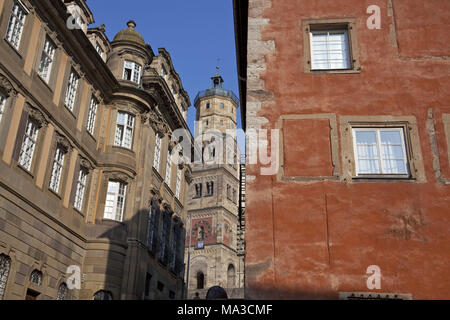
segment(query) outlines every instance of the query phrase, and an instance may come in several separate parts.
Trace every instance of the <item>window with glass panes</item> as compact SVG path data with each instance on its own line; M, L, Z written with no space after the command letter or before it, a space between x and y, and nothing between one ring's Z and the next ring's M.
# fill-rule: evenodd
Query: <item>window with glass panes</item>
M168 151L166 165L166 169L165 182L170 188L171 176L171 167L172 161L170 151Z
M61 180L62 172L66 150L58 146L55 153L52 170L50 181L50 188L58 194L59 190Z
M356 171L356 175L402 175L404 176L409 174L408 167L408 161L403 128L353 128L353 138L355 159Z
M39 128L36 122L32 118L28 118L22 144L18 162L20 166L29 171L30 171L33 159L33 157L37 141L38 136Z
M93 97L92 96L90 103L88 115L87 126L87 131L93 135L94 133L96 117L97 110L98 104L97 100Z
M44 47L42 52L41 59L38 71L38 73L42 79L48 83L50 78L51 71L53 63L54 55L56 47L53 43L48 36L45 39Z
M11 266L11 261L9 257L3 254L0 254L0 300L3 300L5 295L6 287L8 280L9 275Z
M311 63L311 70L322 70L345 69L351 69L349 43L347 30L319 30L310 32Z
M69 80L66 92L65 102L65 106L70 110L73 111L74 107L76 94L78 85L79 77L75 72L74 70L71 70L70 77L69 75Z
M104 53L102 48L99 43L96 43L96 50L100 56L101 57L103 58L103 53Z
M64 283L62 283L59 287L58 289L57 296L56 300L66 300L67 298L68 292L68 288L66 284Z
M134 125L134 116L124 112L118 112L117 121L115 139L115 146L119 146L124 147L130 149L132 148L133 133Z
M0 123L1 121L4 113L6 101L6 97L1 91L0 93Z
M80 169L78 174L78 178L75 196L74 206L77 210L82 211L84 195L85 194L86 184L88 173L89 172L85 169Z
M127 187L125 183L117 181L109 181L106 199L104 214L104 218L107 219L119 221L122 221L123 217L126 194Z
M177 198L179 199L180 197L181 181L181 177L182 171L178 166L177 168L177 176L176 185L176 189L175 193Z
M138 63L126 60L124 63L124 68L123 79L126 80L132 81L139 84L140 80L141 67Z
M6 33L5 38L14 48L19 49L21 39L25 23L25 20L28 12L18 1L14 1L11 12Z
M159 170L160 165L161 147L161 139L157 133L156 135L155 143L154 162L153 166L158 172Z

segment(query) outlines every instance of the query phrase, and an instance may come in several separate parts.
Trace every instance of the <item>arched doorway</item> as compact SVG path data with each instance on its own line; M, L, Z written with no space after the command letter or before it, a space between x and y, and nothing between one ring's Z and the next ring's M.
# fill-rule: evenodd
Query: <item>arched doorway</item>
M233 265L231 263L228 267L227 274L227 287L230 288L234 287L235 285L235 269Z
M197 271L197 289L204 289L205 284L204 281L204 276L203 272L199 271L198 273Z

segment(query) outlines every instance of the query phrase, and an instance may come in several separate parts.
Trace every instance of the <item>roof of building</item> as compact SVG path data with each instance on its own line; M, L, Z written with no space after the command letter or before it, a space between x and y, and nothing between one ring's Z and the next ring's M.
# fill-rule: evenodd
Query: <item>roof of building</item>
M133 42L139 45L144 46L145 46L145 41L143 37L140 33L135 30L136 24L133 20L131 20L127 22L127 24L128 28L122 30L117 33L113 40L114 41L124 41Z

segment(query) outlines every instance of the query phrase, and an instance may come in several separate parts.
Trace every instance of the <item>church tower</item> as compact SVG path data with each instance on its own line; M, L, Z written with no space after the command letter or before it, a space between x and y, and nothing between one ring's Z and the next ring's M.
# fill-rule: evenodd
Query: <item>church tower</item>
M212 83L209 89L199 92L194 103L196 110L196 140L199 144L203 154L202 161L193 165L193 180L187 200L188 218L185 259L186 263L187 297L191 299L198 293L200 298L204 298L208 289L213 286L221 286L226 290L229 298L243 298L244 277L244 260L241 237L242 226L239 211L240 169L239 162L240 158L236 140L236 118L239 101L235 94L231 91L223 88L224 81L217 67L217 72L211 78Z

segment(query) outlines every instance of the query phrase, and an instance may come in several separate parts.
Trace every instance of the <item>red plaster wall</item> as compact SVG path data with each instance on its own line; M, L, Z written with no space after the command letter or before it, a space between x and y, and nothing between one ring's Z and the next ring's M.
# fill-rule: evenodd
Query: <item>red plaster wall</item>
M259 165L247 165L247 179L246 209L246 298L302 299L338 298L338 293L345 291L371 291L366 286L366 268L371 265L378 265L382 271L381 290L371 290L377 292L411 293L414 299L450 299L450 186L438 183L433 168L433 157L429 135L426 126L428 108L434 108L440 162L443 175L450 178L449 162L441 113L450 113L450 34L449 30L450 4L449 0L393 0L399 48L392 45L389 35L393 18L388 16L387 0L325 0L317 1L295 0L273 0L270 8L261 10L267 0L250 0L249 17L270 19L269 24L263 28L262 40L275 42L276 52L266 55L267 70L262 74L265 90L273 94L274 101L264 102L257 116L266 118L269 122L264 128L273 128L282 114L298 114L335 113L338 120L341 115L396 115L414 116L417 120L426 177L425 183L313 181L308 183L278 182L276 176L261 176ZM301 19L355 17L362 73L356 74L308 74L304 72L303 42L301 24ZM287 156L289 170L295 173L322 175L327 166L307 166L301 161L295 161L297 156L308 156L302 147L297 147L292 154ZM369 5L381 6L382 26L381 30L369 30L366 26L366 10ZM303 138L308 129L315 131L315 124L311 123L302 128L288 127L289 136L286 141L290 144ZM314 148L317 161L329 159L329 148ZM248 87L248 101L259 101ZM249 46L249 64L257 49ZM325 143L324 136L319 134L319 143Z
M305 120L283 120L283 137L284 167L286 176L331 176L333 171L331 157L330 132L330 125L329 120L323 120L313 119Z

